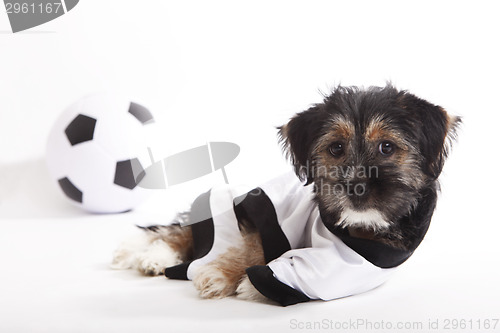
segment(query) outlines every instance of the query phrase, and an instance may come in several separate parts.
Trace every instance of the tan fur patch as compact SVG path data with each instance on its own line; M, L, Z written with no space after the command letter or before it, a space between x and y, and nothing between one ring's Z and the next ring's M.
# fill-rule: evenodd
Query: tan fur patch
M457 125L459 125L460 121L460 117L452 115L451 115L445 111L447 110L442 109L442 111L446 114L447 124L447 133L450 134L450 132L453 136L455 133L453 133L456 129Z
M316 145L313 150L314 150L315 155L321 156L323 158L329 158L328 148L332 143L337 141L345 143L350 142L353 138L355 134L355 129L353 124L342 117L337 117L331 120L331 130L329 131L321 137L319 139Z
M349 140L353 138L355 133L355 129L352 123L339 118L334 125L332 134L339 138L346 139L344 140Z
M232 247L228 249L228 251L218 257L214 263L220 271L222 271L228 280L228 284L234 287L235 291L237 285L245 273L246 268L256 265L265 265L264 253L262 247L261 239L259 233L252 233L244 236L244 245L241 247Z
M380 139L387 135L385 128L386 126L378 118L373 120L372 120L367 127L366 132L366 139L371 141L375 141Z
M243 235L244 241L242 246L238 247L231 247L224 253L218 256L218 258L204 267L200 268L203 272L196 277L195 282L200 290L200 296L207 298L220 298L229 296L235 294L238 285L245 275L246 268L256 265L265 265L264 253L262 247L260 235L256 232ZM214 284L220 287L214 289ZM222 273L223 277L218 274Z
M396 131L390 129L390 127L382 121L377 118L371 121L367 127L365 132L365 136L366 140L371 142L376 143L384 141L390 141L396 144L399 148L404 150L408 150L408 145L402 134Z

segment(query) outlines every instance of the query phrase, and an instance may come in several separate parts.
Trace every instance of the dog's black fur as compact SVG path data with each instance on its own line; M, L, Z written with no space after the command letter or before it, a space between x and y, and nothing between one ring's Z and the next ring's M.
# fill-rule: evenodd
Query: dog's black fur
M439 185L437 179L441 172L451 143L461 118L449 116L444 109L405 91L398 90L389 84L385 87L373 87L366 89L338 86L331 95L325 97L323 103L317 104L292 118L289 123L279 128L279 136L295 168L297 175L308 184L314 183L317 201L323 221L329 229L348 227L371 233L371 238L401 249L412 250L417 247L426 231L435 206ZM388 223L388 227L380 228L369 224L353 225L343 224L342 214L347 207L352 211L365 211L369 209L378 211ZM360 185L364 190L362 195L349 195L347 186ZM390 154L384 155L381 151L381 144L389 145ZM343 172L349 168L366 172ZM326 189L345 189L342 193ZM371 167L377 174L367 174ZM330 172L334 168L342 172Z

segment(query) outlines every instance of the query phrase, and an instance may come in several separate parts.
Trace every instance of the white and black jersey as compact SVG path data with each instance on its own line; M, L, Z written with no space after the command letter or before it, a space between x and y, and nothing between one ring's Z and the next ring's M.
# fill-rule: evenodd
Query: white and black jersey
M329 300L361 293L372 289L384 283L398 266L406 260L413 252L396 249L376 241L350 237L346 229L336 228L327 228L323 222L317 205L314 200L313 186L304 186L292 172L275 179L251 191L229 186L217 187L198 197L192 205L191 218L195 221L203 221L191 225L194 242L194 260L166 269L165 274L168 278L181 279L192 279L197 269L215 259L230 247L237 246L243 242L238 223L251 223L260 233L262 244L267 265L249 267L246 271L251 282L259 292L285 306L314 299Z

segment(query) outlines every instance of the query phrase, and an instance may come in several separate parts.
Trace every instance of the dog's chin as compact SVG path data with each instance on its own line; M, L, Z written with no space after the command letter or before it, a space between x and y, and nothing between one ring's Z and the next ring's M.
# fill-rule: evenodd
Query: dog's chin
M375 231L376 232L386 230L390 227L390 224L381 212L375 209L371 208L361 210L357 210L350 208L344 208L340 214L339 225L344 228L356 228Z

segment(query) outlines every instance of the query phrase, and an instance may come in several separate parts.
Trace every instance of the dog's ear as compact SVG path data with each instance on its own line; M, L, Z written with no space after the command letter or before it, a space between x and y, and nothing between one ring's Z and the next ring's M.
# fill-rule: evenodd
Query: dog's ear
M413 95L406 93L403 98L404 102L403 108L408 111L412 112L412 116L416 117L418 123L419 141L419 148L424 159L424 163L423 168L425 173L433 179L437 179L441 173L445 161L448 156L452 143L456 138L457 131L461 121L460 117L450 115L441 107L430 103Z
M307 180L306 185L312 183L313 179L313 167L311 157L315 142L321 135L323 126L328 118L328 113L322 109L322 105L317 105L297 114L285 125L278 127L279 130L278 135L284 150L291 161L300 180Z

